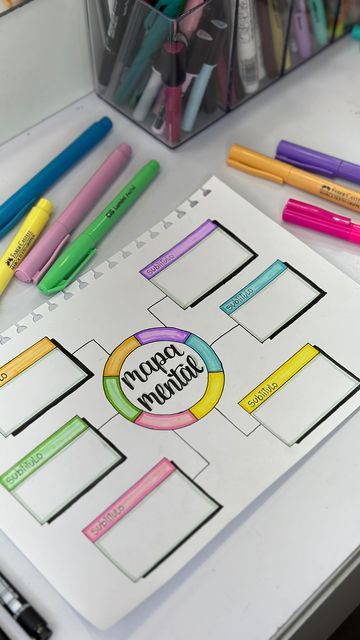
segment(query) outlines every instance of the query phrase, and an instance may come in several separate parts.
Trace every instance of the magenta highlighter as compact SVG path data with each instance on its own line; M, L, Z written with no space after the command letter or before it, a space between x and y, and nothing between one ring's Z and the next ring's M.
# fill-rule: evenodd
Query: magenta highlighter
M290 198L284 208L282 216L283 220L297 225L315 230L356 244L360 244L360 225L354 223L350 218L336 214L318 207Z
M38 284L70 239L70 235L82 221L111 184L127 165L132 155L132 148L127 144L120 144L110 155L58 218L43 235L15 272L15 277L24 282Z

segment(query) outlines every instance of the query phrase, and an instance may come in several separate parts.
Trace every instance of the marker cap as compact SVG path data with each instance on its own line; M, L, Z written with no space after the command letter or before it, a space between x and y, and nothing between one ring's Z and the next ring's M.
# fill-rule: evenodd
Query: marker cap
M235 144L231 148L228 156L227 163L229 166L247 173L251 175L272 181L278 184L285 184L292 170L291 165L285 163L256 152L246 147Z
M198 28L208 30L209 22L215 19L223 21L228 23L228 20L232 13L231 6L230 10L226 11L225 5L228 3L225 2L214 1L210 2L205 2L201 20Z
M47 223L52 212L52 202L42 197L32 209L21 226L18 232L12 240L0 259L0 295L5 289L13 278L16 267L26 255L33 245Z
M276 158L280 160L302 169L332 178L338 177L360 184L360 166L344 161L340 159L284 140L282 140L277 147Z
M48 640L52 636L52 632L48 626L46 622L37 612L33 607L30 606L25 608L24 612L20 614L17 620L20 625L26 632L30 637L39 640Z
M209 24L206 29L213 38L214 41L212 47L209 48L209 53L207 58L206 63L211 66L217 66L224 48L225 42L227 35L228 27L227 23L217 19L213 19Z
M288 163L299 168L324 175L330 178L336 177L341 161L338 159L296 144L283 140L282 140L277 147L276 156L277 159Z
M67 230L61 222L57 221L46 231L46 242L50 245L52 250L50 255L45 260L41 260L41 265L39 268L39 255L38 250L43 244L45 233L34 248L16 270L15 275L18 280L28 283L33 282L37 284L64 248L70 239L70 235Z
M122 143L110 154L99 168L50 228L43 235L15 272L15 276L21 281L38 283L64 248L70 238L71 233L94 206L97 201L128 163L132 153L131 147L127 143Z
M47 214L50 216L53 210L53 206L51 201L45 198L40 198L40 199L35 206L34 209L37 208L41 209Z
M161 66L162 80L166 86L172 87L176 87L184 83L186 76L185 66L186 66L185 56L186 48L182 42L178 41L174 41L172 42L165 42L163 46L162 55Z
M90 224L65 250L52 266L41 281L38 288L43 292L48 295L62 290L75 279L80 272L94 256L96 252L96 246L135 202L156 177L160 170L158 161L152 160L145 165Z
M75 256L64 252L61 256L65 256L63 263L57 269L57 261L40 282L38 286L41 291L47 295L51 295L60 291L67 287L92 259L96 253L96 249L94 241L88 233L84 232L72 243L76 246Z
M360 166L356 164L344 161L341 162L338 172L338 176L343 179L355 183L360 184Z
M289 199L284 208L282 216L284 221L292 223L328 234L336 237L341 238L353 243L360 244L360 225L353 223L352 219L329 211L314 205L293 199Z
M193 38L189 47L187 67L187 73L193 76L197 76L200 72L203 65L208 59L210 49L213 44L213 38L208 32L203 29L199 29Z
M360 244L360 225L352 224L349 236L349 241L358 244Z

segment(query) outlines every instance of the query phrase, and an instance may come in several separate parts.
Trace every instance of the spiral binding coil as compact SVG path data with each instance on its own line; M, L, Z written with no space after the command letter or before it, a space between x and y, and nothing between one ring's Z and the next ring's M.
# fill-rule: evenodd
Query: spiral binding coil
M0 334L0 348L11 340L15 339L19 334L25 331L35 323L40 322L49 314L54 312L64 303L71 299L81 291L91 285L91 283L106 275L107 271L118 267L130 256L141 249L193 210L199 203L200 198L206 197L211 193L211 189L206 188L206 186L201 188L181 204L162 220L115 254L101 263L80 276L65 290L56 294L16 323Z

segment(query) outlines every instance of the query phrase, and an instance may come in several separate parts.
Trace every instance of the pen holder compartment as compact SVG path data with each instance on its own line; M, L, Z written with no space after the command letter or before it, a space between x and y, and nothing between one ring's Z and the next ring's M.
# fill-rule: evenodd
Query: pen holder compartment
M98 95L130 119L171 148L175 148L225 115L312 57L348 32L359 17L358 0L208 0L204 2L200 0L160 0L156 3L143 0L116 0L109 24L104 22L103 0L87 0L95 85Z
M288 58L285 54L291 8L291 3L283 0L238 0L234 24L234 31L232 65L232 81L230 90L229 105L230 109L234 108L280 78L283 72L284 66L288 66Z
M293 0L289 23L287 47L287 63L284 69L285 74L300 65L344 35L351 29L351 14L349 0Z
M336 0L239 0L234 23L232 83L229 95L229 106L231 110L310 59L342 36L349 32L360 11L356 0Z
M88 0L88 10L97 94L170 147L175 147L223 116L228 111L228 98L233 31L236 3L231 0L210 0L204 3L196 2L193 9L173 18L186 4L183 0L165 0L153 6L143 0L116 1L111 23L104 39L101 24L100 0Z

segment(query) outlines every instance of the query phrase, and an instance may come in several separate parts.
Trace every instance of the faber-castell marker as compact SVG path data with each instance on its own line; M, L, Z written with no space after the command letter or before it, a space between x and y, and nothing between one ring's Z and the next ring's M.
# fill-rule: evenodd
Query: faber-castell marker
M43 235L29 254L16 270L15 275L20 281L38 283L69 241L71 235L87 214L114 180L130 161L132 151L130 146L124 143L115 148L81 190L69 204L63 212Z
M315 230L347 241L356 244L360 244L360 225L353 222L351 218L345 217L301 201L289 199L284 208L282 216L283 220L297 225Z
M269 180L281 185L285 184L289 184L302 190L360 213L360 192L349 189L330 180L313 174L303 170L296 168L291 165L258 153L248 148L236 144L231 147L227 161L228 165L251 175Z
M31 210L23 222L19 230L3 254L0 258L0 296L11 281L15 274L15 271L23 259L28 253L34 245L39 236L48 222L53 209L52 204L49 200L42 198Z
M49 628L46 622L40 615L26 600L5 577L4 575L0 573L0 603L18 624L29 636L35 640L47 640L52 636L52 632Z
M161 168L157 161L151 160L141 169L125 187L93 221L65 250L50 269L40 283L39 288L42 292L48 295L62 290L74 280L96 253L96 246L114 226L130 207L142 194L157 176Z
M112 122L108 117L104 117L89 127L67 147L41 170L30 180L0 206L0 237L4 236L35 204L43 195L45 191L49 188L79 161L105 137L112 127Z
M352 182L360 185L360 165L345 161L339 158L284 140L281 140L277 148L276 155L276 159L286 162L298 168L328 177L334 179L338 178Z

